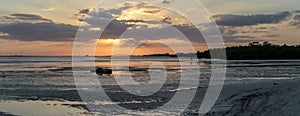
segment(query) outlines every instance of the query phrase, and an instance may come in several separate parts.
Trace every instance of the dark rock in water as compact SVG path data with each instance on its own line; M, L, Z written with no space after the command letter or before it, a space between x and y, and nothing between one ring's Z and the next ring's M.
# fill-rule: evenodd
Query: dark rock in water
M280 85L277 83L273 83L273 85Z
M111 75L112 74L112 70L111 69L97 68L96 71L97 74L100 75L106 74Z

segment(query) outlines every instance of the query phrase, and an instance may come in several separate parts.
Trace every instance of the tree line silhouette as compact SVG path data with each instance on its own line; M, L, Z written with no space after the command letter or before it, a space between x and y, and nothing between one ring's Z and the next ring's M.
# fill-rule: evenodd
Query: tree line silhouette
M204 58L209 59L211 58L210 53L221 53L225 48L227 57L228 60L254 60L273 59L300 59L300 45L285 45L287 44L281 45L275 45L268 42L263 42L262 44L258 42L251 42L253 43L249 43L249 45L245 46L236 46L223 48L213 49L207 50L202 52L198 51L197 54L197 56L199 59ZM224 59L215 55L217 56L213 58L222 59Z

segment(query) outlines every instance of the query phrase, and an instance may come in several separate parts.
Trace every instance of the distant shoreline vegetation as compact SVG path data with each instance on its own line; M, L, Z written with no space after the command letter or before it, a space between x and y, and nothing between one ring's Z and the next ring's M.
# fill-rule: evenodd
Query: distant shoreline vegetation
M227 60L255 60L282 59L300 59L300 45L275 45L268 42L258 43L260 42L251 42L253 43L249 43L249 45L245 46L236 46L223 48L213 49L207 50L202 52L198 51L197 54L198 59L203 59L201 58L207 59L211 59L210 52L215 53L217 53L224 49L226 50ZM218 59L223 59L221 58L215 58Z
M25 55L0 55L0 57L107 57L109 58L114 56L91 56L87 55L83 56L41 56ZM177 54L172 54L166 53L164 54L157 54L141 55L130 55L130 57L176 57L179 55ZM179 54L184 55L194 54L196 53L192 53L186 54L181 53ZM126 55L119 55L122 56L128 56Z
M146 55L142 55L142 57L177 57L177 55L175 54L171 54L167 53L165 54L154 54Z

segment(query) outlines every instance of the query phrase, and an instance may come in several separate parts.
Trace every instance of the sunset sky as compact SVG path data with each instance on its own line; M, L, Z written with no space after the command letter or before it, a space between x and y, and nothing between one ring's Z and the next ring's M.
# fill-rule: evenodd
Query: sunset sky
M119 46L122 49L130 49L131 46L140 45L131 53L134 55L139 55L157 53L171 53L174 51L159 42L165 42L176 46L184 51L188 51L183 45L184 41L180 40L175 34L170 34L162 35L172 29L170 26L176 27L184 33L189 33L188 37L196 50L207 50L206 43L199 38L199 34L188 20L181 16L173 12L158 8L141 6L142 2L124 2L124 0L117 0L120 4L113 4L109 7L96 10L92 10L93 6L97 4L100 0L49 0L45 1L39 0L0 0L0 55L23 55L46 56L67 56L72 55L73 42L77 31L80 25L84 26L90 31L96 32L105 28L96 24L111 18L115 19L107 28L100 40L96 38L94 42L98 43L96 55L111 55L115 46ZM210 14L212 19L217 23L222 33L226 46L240 45L244 45L250 42L257 41L261 42L266 41L277 44L292 44L290 45L300 44L300 15L299 0L290 0L286 1L280 0L199 0L207 9ZM160 4L173 5L184 8L188 8L190 6L184 6L180 4L179 0L157 0ZM191 9L191 13L195 11L204 9ZM148 30L146 35L141 33L146 29ZM119 37L126 29L127 33ZM83 42L81 46L90 46ZM166 23L170 25L164 25L158 22ZM97 20L91 16L98 16ZM148 33L152 37L145 37ZM90 53L82 53L90 56Z

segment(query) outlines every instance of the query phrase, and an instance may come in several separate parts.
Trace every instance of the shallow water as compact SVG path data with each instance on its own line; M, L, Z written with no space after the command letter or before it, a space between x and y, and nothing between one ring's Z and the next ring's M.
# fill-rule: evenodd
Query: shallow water
M9 114L15 115L32 116L40 116L49 114L57 116L68 115L92 115L86 111L86 110L68 106L69 105L80 104L78 103L74 102L70 102L50 101L33 101L27 100L29 101L22 101L24 102L18 101L0 101L0 111L6 112Z
M22 107L16 109L12 109L9 107L22 106L26 106L39 107L46 114L50 114L52 113L47 111L51 109L59 111L56 113L65 113L70 112L74 114L84 112L82 108L59 105L64 101L72 103L73 102L85 103L81 101L80 97L77 92L77 89L85 90L92 86L90 85L82 85L81 88L76 88L72 71L72 57L0 57L0 101L0 112L6 112L11 114L34 115L34 113L40 113L31 110L27 110ZM200 77L199 87L207 87L209 77L211 73L210 69L211 65L208 60L201 60L197 64L195 59L186 58L183 62L178 62L177 58L155 57L148 57L144 58L136 57L130 60L130 66L121 63L113 67L111 66L110 59L106 57L97 57L95 60L96 67L103 67L107 68L120 69L128 67L143 68L149 68L153 62L159 62L164 65L167 71L167 86L166 86L160 90L169 93L180 91L187 91L197 89L191 85L191 87L182 88L178 88L175 86L180 80L184 80L184 77L180 78L181 74L184 70L194 70L195 68L199 69L201 74ZM300 60L274 60L270 61L260 60L237 60L233 61L226 61L227 65L227 71L226 80L274 80L295 79L300 78ZM147 71L139 71L129 72L117 70L111 75L105 75L96 77L102 82L101 84L106 85L106 91L113 94L118 93L122 95L122 91L115 88L115 83L113 83L114 76L118 76L130 73L129 75L133 76L135 81L140 82L147 82L151 80ZM142 100L134 97L124 101L119 101L119 104L128 104L160 100L164 97L159 97ZM151 71L154 73L159 73L162 67L160 67ZM57 104L56 106L44 105L50 102ZM97 101L104 103L112 103L109 101ZM221 64L226 63L223 61L217 61ZM94 66L88 65L85 67L92 67ZM109 104L100 104L104 106ZM186 80L190 82L194 80ZM59 109L67 109L65 110L57 110ZM154 105L158 103L153 102Z

